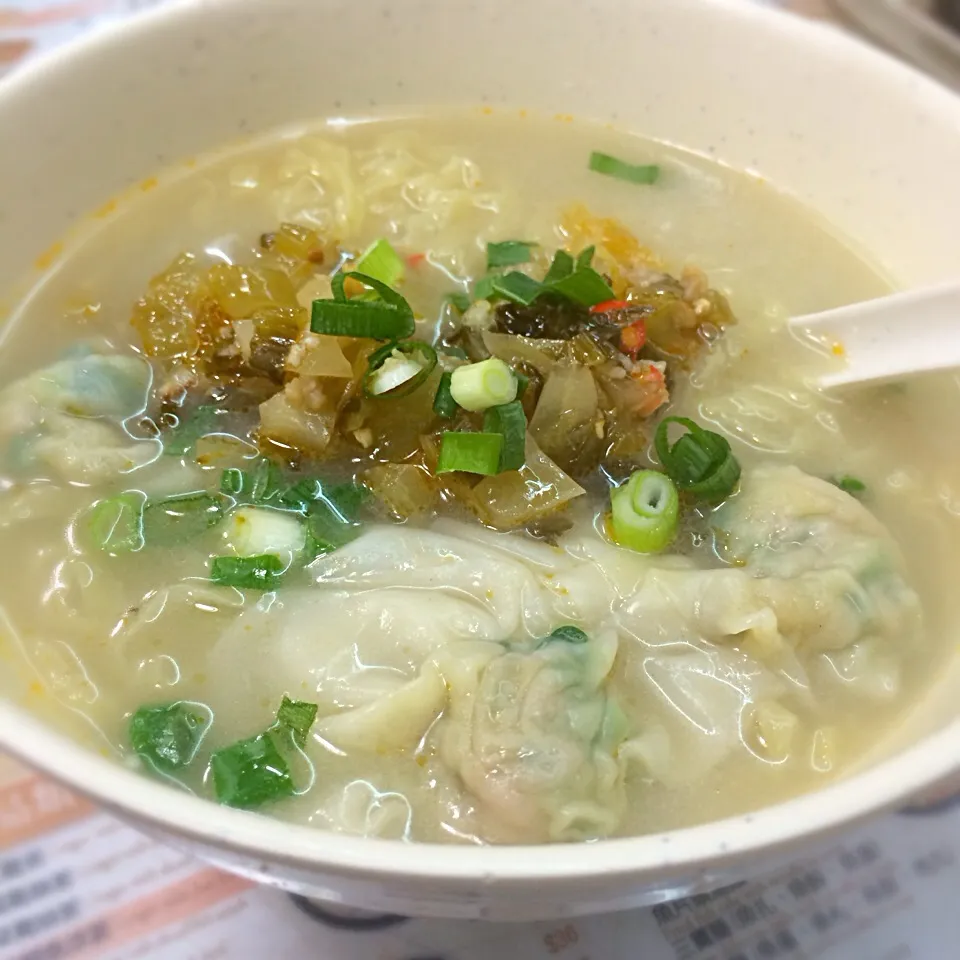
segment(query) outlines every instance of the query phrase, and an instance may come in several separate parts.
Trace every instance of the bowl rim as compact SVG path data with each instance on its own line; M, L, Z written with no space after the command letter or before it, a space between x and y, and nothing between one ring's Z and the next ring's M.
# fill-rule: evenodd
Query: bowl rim
M546 858L543 845L485 846L425 843L348 836L225 807L169 786L97 754L58 733L9 700L0 700L0 747L118 815L210 848L226 850L255 859L264 870L275 864L332 871L341 877L456 882L461 889L481 883L556 884L566 881L663 879L668 875L700 871L723 862L792 848L896 805L960 770L960 719L874 767L786 801L749 813L663 833L585 843L551 845ZM911 85L930 110L941 108L944 122L960 123L960 99L918 71L832 27L740 0L709 0L713 11L758 27L789 45L813 47L845 57L861 71L872 71ZM69 72L76 63L108 53L125 40L186 17L236 6L250 0L170 0L162 5L104 25L17 68L0 81L0 102L47 77ZM706 0L683 0L693 12Z

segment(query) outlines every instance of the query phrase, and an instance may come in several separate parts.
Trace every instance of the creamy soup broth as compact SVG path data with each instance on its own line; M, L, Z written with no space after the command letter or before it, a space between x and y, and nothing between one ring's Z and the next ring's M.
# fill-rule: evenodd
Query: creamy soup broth
M56 701L84 720L76 735L149 774L213 799L212 753L271 728L283 696L319 706L310 733L281 744L292 787L262 810L284 820L352 833L446 842L531 842L596 838L676 828L755 808L810 790L861 764L923 696L944 661L959 610L947 584L960 559L960 460L957 453L958 381L950 375L828 398L809 386L813 375L842 360L842 345L797 343L785 329L785 318L883 294L894 283L815 215L759 179L670 147L581 122L478 115L326 124L278 135L162 172L98 213L32 287L8 326L0 359L4 408L0 546L7 560L0 596L10 628L35 676L27 703L41 715ZM447 294L470 294L486 270L486 243L529 241L532 261L515 268L541 279L556 249L595 239L598 218L614 218L678 278L694 264L728 301L736 322L707 330L690 357L665 359L669 404L637 417L636 453L573 473L586 492L563 509L563 523L496 532L447 494L402 522L383 489L368 498L354 538L288 574L276 589L256 590L209 582L211 557L230 552L231 501L218 501L216 522L112 555L89 540L92 505L127 491L141 491L135 506L198 491L219 499L225 469L253 472L265 453L293 481L307 477L342 486L380 462L420 463L400 425L353 438L337 456L304 457L257 434L256 403L220 424L236 440L209 440L177 454L176 413L157 398L218 404L231 391L201 377L170 390L173 359L140 359L151 380L105 369L109 396L71 407L70 390L87 390L70 364L94 357L144 358L144 337L130 319L153 278L186 250L202 265L256 264L282 222L316 231L324 262L305 266L296 282L315 282L384 237L407 263L399 289L417 316L418 339L457 344L463 320ZM682 502L678 538L653 556L614 546L608 537L609 488L638 468L657 467L650 441L664 414L688 417L728 440L742 472L739 490L723 505ZM189 764L153 770L131 745L131 717L139 708L183 701L206 730ZM661 168L655 184L636 184L587 169L592 150ZM564 623L582 628L586 643L536 644ZM878 555L880 586L855 556ZM857 597L836 586L838 573L855 579ZM859 501L834 484L855 477ZM54 363L61 372L28 380Z

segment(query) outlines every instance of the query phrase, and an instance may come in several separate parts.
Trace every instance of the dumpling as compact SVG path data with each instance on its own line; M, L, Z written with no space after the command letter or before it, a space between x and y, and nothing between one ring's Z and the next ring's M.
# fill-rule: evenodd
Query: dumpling
M900 554L887 531L860 502L831 484L791 467L771 466L755 469L744 480L742 491L717 513L715 520L729 552L755 581L756 594L767 602L777 617L779 632L798 648L815 651L841 650L868 638L882 638L904 648L919 634L920 600L903 578Z
M416 789L434 798L420 832L506 842L594 839L617 834L625 814L625 780L638 775L674 787L694 781L735 756L748 761L784 762L828 683L859 687L865 696L885 696L897 683L895 651L913 625L917 601L901 576L898 558L882 525L847 495L797 471L765 468L745 476L742 492L715 516L735 565L702 569L689 557L647 557L610 545L591 530L561 538L557 547L446 520L425 528L372 525L360 538L309 566L314 585L265 595L231 624L212 651L211 678L223 687L215 698L227 724L269 724L273 705L285 694L319 703L320 711L306 753L333 752L348 773L350 801L332 791L310 815L337 829L403 832L409 812L400 795ZM582 644L544 639L562 623L581 624L589 639Z
M46 415L57 412L79 417L102 417L122 420L144 411L153 374L148 363L135 357L91 354L66 359L34 372L6 388L0 395L0 405L5 429L21 431L40 424Z
M457 644L441 649L436 661L449 689L449 706L436 729L435 740L441 760L457 773L475 805L478 834L499 843L594 839L611 835L620 823L625 802L621 764L616 753L627 726L616 703L606 690L606 681L614 665L618 644L615 633L605 630L583 644L555 640L533 650L503 649L489 644L462 651Z
M431 725L445 707L447 699L447 689L443 678L433 663L427 663L416 678L363 706L324 718L317 723L313 732L327 743L344 752L356 750L381 754L415 749Z
M738 566L697 570L693 564L649 571L638 590L615 609L621 635L636 642L622 644L625 706L638 733L622 749L623 756L639 761L647 774L671 787L696 779L735 752L753 752L746 731L760 704L763 714L785 715L812 707L832 687L872 699L895 696L899 681L898 663L919 630L919 600L903 578L898 553L886 530L859 502L832 485L792 467L755 468L744 477L741 492L716 513L715 522L728 555Z
M245 610L221 637L212 653L212 677L226 677L222 697L240 717L249 716L250 702L275 701L285 693L319 702L321 716L370 706L383 697L394 695L414 679L435 651L455 641L525 642L545 636L562 622L603 623L621 594L600 572L597 564L545 545L449 522L431 530L375 525L355 541L310 565L315 587L284 590ZM625 564L634 571L622 578L633 588L646 562L636 555Z
M39 462L53 469L58 477L68 482L87 483L108 480L141 467L156 459L162 450L156 439L133 440L122 428L122 421L144 411L152 379L152 370L146 362L133 357L89 354L63 360L15 382L0 393L0 435L8 440L8 460L16 469Z
M722 545L731 558L748 566L759 575L792 576L813 569L842 567L858 574L866 564L884 561L895 567L901 564L896 545L881 523L857 500L833 484L805 473L794 466L764 465L748 471L743 477L740 491L715 513L713 523L722 536Z
M780 636L776 614L754 589L755 581L739 569L698 570L689 569L651 571L640 588L616 613L622 636L630 640L621 644L622 661L617 682L623 705L637 734L621 751L624 758L641 762L645 774L672 787L696 780L737 750L742 750L742 721L753 703L790 695L804 700L809 692L806 671Z
M613 547L593 537L589 548L584 537L570 540L557 547L452 521L439 521L426 530L391 526L377 527L344 548L318 560L310 569L318 586L337 585L348 589L400 587L419 590L426 597L439 593L458 597L486 610L498 623L497 639L546 636L560 621L599 622L610 615L611 605L634 590L651 564L649 558Z

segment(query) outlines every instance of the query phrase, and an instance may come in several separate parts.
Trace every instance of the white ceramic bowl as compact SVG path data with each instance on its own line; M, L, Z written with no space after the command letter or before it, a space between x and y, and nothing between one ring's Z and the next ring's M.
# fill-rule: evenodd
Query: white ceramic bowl
M426 104L507 105L605 120L758 172L803 199L864 247L905 286L959 278L960 263L960 100L897 63L831 30L730 0L485 0L187 0L103 32L20 71L0 87L0 291L7 292L88 210L171 162L290 121ZM154 783L82 748L22 710L15 670L3 670L8 699L0 705L0 742L9 749L149 831L249 877L354 906L413 914L502 918L538 918L628 907L718 885L786 858L857 819L894 805L960 769L960 656L873 766L813 794L745 816L673 833L589 844L529 849L409 845L336 836L217 806Z

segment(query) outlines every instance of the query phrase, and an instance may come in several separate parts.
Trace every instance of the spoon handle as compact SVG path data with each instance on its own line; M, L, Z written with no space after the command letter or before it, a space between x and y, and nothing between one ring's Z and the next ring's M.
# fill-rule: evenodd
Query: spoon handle
M960 284L951 283L942 286L900 293L790 320L790 327L798 336L829 346L838 357L837 368L820 377L819 386L828 389L894 380L920 373L960 367Z

